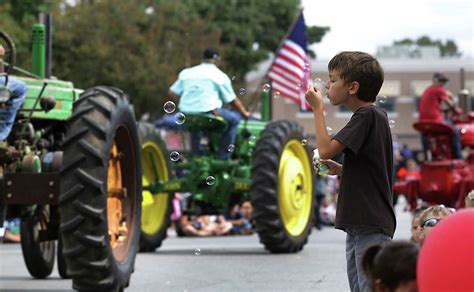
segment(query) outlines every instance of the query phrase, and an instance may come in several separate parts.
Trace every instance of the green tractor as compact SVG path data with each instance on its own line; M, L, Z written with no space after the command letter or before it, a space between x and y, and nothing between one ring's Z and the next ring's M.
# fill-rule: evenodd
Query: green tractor
M138 249L141 211L141 166L139 141L135 118L126 94L117 88L98 86L83 91L75 88L72 83L51 78L48 72L49 61L46 52L48 48L48 26L38 24L33 26L33 68L31 72L15 67L15 46L10 37L0 30L0 43L6 50L4 61L5 72L1 74L5 81L0 84L1 99L0 106L5 108L12 97L8 89L8 80L12 80L11 72L23 72L15 78L24 82L28 88L27 96L15 120L14 126L8 138L0 143L0 208L2 225L7 209L15 210L21 214L21 245L26 266L31 275L36 278L44 278L50 275L54 266L56 253L60 277L73 279L73 288L80 290L117 291L128 287Z
M192 156L187 148L182 152L167 148L158 130L150 123L139 123L142 149L143 185L142 223L140 245L140 251L152 251L159 247L166 236L172 210L171 201L175 192L188 192L192 195L188 199L186 213L195 215L206 214L226 214L232 205L245 201L250 200L253 206L253 217L261 243L272 253L289 253L301 251L306 242L313 226L314 188L314 175L309 151L303 132L303 128L294 121L242 121L239 125L235 145L230 145L229 150L233 152L231 160L220 160L216 158L223 129L227 126L226 121L220 117L208 114L197 115L177 113L185 118L177 121L181 124L184 119L183 129L187 131L201 131L207 135L207 149L204 155ZM268 100L268 93L262 92L264 99ZM265 106L262 110L263 117L268 110Z

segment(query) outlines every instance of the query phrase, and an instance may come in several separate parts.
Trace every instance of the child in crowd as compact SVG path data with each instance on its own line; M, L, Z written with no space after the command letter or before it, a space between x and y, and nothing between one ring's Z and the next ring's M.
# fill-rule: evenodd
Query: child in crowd
M420 242L420 239L418 235L418 230L420 223L419 213L418 215L414 215L411 221L411 235L410 241L417 244Z
M368 246L374 244L392 240L397 220L392 206L393 196L392 192L393 178L393 154L391 133L386 112L374 104L384 79L384 72L377 60L370 55L362 52L341 52L331 59L328 65L329 80L326 86L328 90L328 97L332 105L346 105L353 113L351 120L333 138L329 136L323 115L323 97L320 90L310 86L306 94L306 99L313 109L316 134L316 142L322 162L328 166L329 174L341 176L339 196L338 196L335 228L343 230L347 233L346 250L347 270L351 291L365 291L369 289L369 285L360 265L362 256ZM343 165L331 160L335 155L344 152L344 161Z
M465 199L465 208L474 208L474 190L470 191L472 192L469 192Z
M422 207L417 208L414 213L413 216L411 223L411 233L412 235L410 239L411 242L418 244L420 243L420 240L418 230L420 227L420 216L423 211L426 210L427 207L422 206Z
M238 234L249 235L254 233L254 227L252 222L252 218L253 208L250 201L244 201L240 205L236 205L230 210L228 220L232 223L233 227L232 230L232 234Z
M405 241L394 241L371 246L366 251L362 259L362 264L364 272L370 280L372 291L377 292L396 291L417 292L416 274L417 262L419 249L417 245L411 242Z
M437 205L429 207L420 214L420 225L418 229L418 235L421 246L433 227L435 227L438 223L438 222L452 213L452 211L443 205Z

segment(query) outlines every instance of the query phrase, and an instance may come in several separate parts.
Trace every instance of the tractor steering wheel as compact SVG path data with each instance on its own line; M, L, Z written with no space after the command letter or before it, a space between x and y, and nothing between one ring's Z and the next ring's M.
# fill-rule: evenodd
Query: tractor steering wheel
M4 73L9 74L11 73L14 67L16 59L16 51L14 43L11 38L6 32L0 31L0 45L4 47L5 51L5 56L4 54L3 60L9 65L5 65Z

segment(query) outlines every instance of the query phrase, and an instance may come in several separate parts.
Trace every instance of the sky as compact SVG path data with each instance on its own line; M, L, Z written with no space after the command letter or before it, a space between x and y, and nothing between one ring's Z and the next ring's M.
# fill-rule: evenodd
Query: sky
M311 46L321 60L326 60L331 58L340 51L349 50L357 50L375 54L378 46L385 45L391 45L393 41L407 38L416 39L425 34L432 39L439 39L444 42L448 39L452 40L458 45L458 50L463 53L463 57L474 58L474 0L326 0L302 0L306 25L329 26L330 30L324 37L320 43Z

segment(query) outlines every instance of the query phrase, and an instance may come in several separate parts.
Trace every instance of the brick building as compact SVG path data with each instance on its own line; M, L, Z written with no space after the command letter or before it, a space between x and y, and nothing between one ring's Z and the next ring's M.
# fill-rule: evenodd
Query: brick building
M385 72L385 79L380 94L386 97L385 102L379 104L387 110L390 119L393 123L392 133L396 135L400 143L405 143L414 149L421 149L419 133L413 129L412 125L418 119L418 101L424 89L432 83L432 76L434 72L441 71L450 79L446 86L447 90L451 91L456 96L463 87L471 92L471 110L474 110L474 59L452 58L378 58ZM310 143L314 144L314 129L312 113L301 111L298 105L284 98L272 99L272 116L274 120L287 119L298 121L304 128ZM336 132L346 124L352 114L348 109L341 106L335 107L330 105L326 98L326 118L327 126L331 128ZM266 61L260 65L258 70L252 72L247 75L247 90L253 92L258 85L262 76L270 65L270 61ZM323 61L313 61L311 65L313 78L318 77L327 80L327 68L328 60Z

